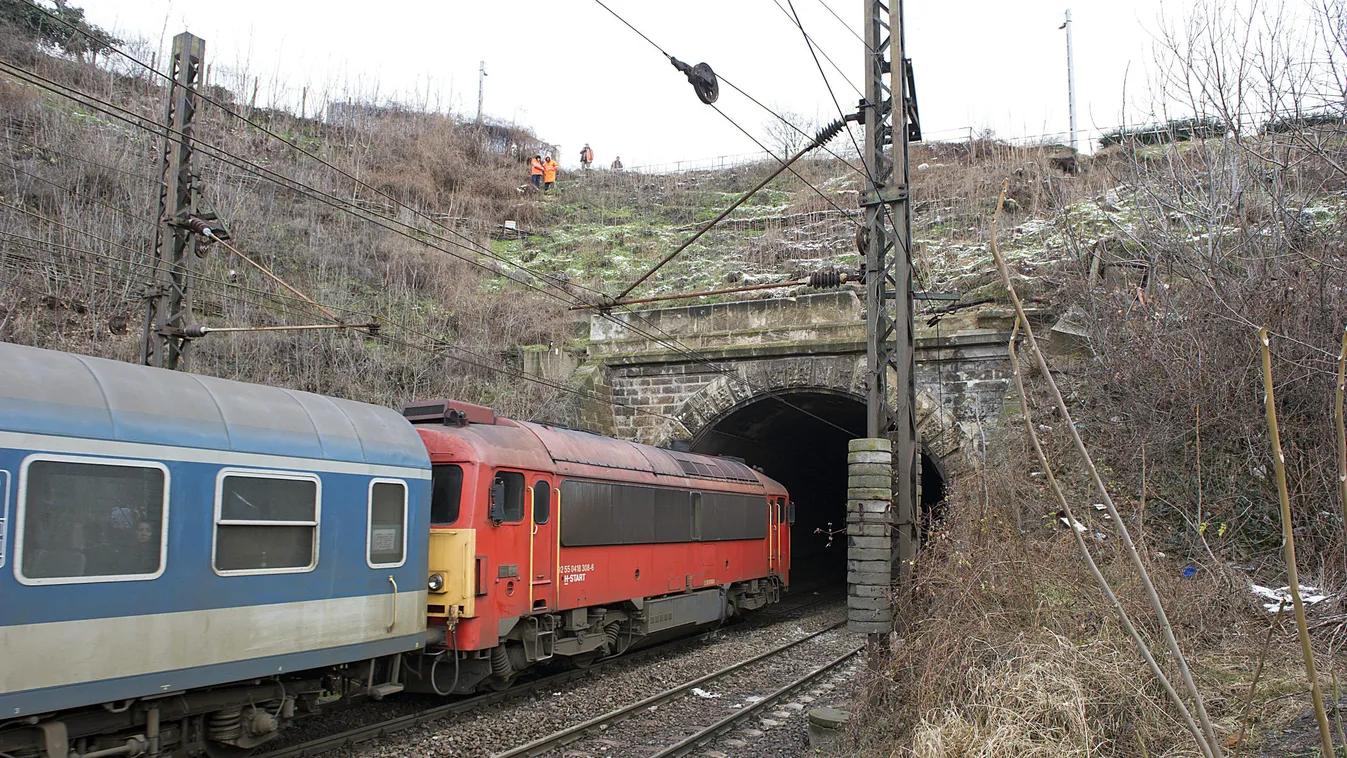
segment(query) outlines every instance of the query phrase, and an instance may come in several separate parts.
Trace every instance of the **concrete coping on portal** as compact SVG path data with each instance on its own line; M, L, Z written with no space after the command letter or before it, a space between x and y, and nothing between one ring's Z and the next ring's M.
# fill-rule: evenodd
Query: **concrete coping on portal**
M590 321L590 342L641 338L627 327L634 322L642 331L657 330L668 335L700 334L731 331L737 329L760 329L786 324L809 326L863 323L861 302L856 292L848 289L784 298L761 299L614 313L608 318L595 314Z

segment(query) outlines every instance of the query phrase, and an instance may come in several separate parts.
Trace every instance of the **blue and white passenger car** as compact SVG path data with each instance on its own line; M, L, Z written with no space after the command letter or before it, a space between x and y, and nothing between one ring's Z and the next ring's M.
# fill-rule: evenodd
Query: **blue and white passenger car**
M399 656L424 647L430 467L427 452L411 424L389 409L311 394L0 343L0 754L24 755L237 755L273 737L289 719L338 694L358 691L378 696L399 690Z

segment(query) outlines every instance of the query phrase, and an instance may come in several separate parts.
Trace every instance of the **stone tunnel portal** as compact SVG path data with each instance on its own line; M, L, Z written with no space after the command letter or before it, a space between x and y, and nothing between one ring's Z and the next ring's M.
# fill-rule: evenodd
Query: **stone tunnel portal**
M834 390L790 390L749 398L707 423L691 442L691 451L737 457L784 484L796 505L796 518L791 541L791 584L798 586L845 581L847 544L846 534L847 454L849 439L866 436L866 408L864 398ZM922 486L923 513L931 513L944 496L943 478L937 462L922 454Z

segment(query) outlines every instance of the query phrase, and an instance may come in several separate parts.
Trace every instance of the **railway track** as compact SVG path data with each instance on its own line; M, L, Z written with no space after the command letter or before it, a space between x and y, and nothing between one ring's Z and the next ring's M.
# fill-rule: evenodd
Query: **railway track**
M604 729L642 712L648 712L686 695L695 689L741 671L845 625L843 621L697 678L677 685L651 696L504 752L494 753L491 758L534 758L553 752L581 739L595 730ZM657 753L652 758L685 755L704 743L727 731L745 719L790 693L842 665L865 646L858 644L819 667L789 682L768 695L743 708L736 709L724 717Z
M253 758L301 758L318 755L389 735L404 730L450 717L467 714L486 707L523 698L538 692L543 692L582 678L587 678L615 665L632 663L697 645L705 638L706 634L695 634L685 638L642 649L598 662L588 668L564 671L524 682L501 692L490 692L472 696L290 745L257 755ZM820 591L817 595L801 593L793 596L798 602L783 602L770 608L772 619L836 601L842 596L833 592ZM770 655L840 626L836 624L769 652ZM756 619L766 620L766 616L753 616L748 623L753 624Z

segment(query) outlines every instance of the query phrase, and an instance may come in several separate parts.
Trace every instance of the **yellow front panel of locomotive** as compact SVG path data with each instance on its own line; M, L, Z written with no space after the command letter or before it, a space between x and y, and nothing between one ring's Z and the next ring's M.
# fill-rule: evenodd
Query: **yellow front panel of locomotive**
M476 562L475 557L476 529L452 529L431 531L429 543L429 576L440 575L443 579L442 587L437 591L432 589L428 595L429 617L475 617Z

